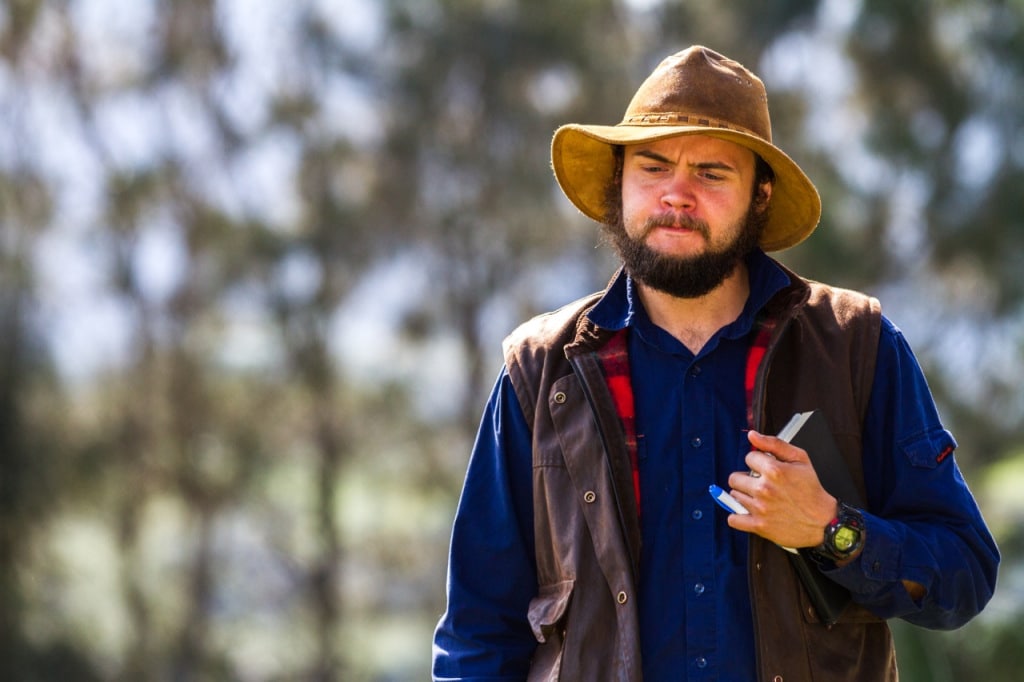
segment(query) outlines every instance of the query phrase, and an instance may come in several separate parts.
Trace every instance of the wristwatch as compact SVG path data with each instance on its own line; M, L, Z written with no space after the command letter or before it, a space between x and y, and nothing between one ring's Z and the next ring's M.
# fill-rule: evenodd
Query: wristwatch
M825 528L823 542L811 550L815 558L833 562L839 562L851 556L859 550L863 543L865 531L865 523L864 518L860 511L840 501L836 517Z

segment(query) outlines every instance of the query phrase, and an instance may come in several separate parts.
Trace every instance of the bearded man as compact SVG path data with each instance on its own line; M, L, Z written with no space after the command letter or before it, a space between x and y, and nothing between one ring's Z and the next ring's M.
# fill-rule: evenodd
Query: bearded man
M923 374L904 337L870 296L805 280L765 254L795 246L818 225L821 206L817 190L797 164L773 144L764 84L745 67L705 47L695 46L666 58L640 87L617 126L567 124L555 132L551 165L564 194L585 214L598 221L624 264L607 289L522 325L504 343L505 362L485 410L455 520L449 562L448 607L434 634L434 680L896 680L898 671L887 619L898 618L930 628L957 628L981 611L993 593L1000 554L952 456L956 442L941 423ZM821 413L855 492L844 500L824 489L812 453L773 436L795 412ZM809 585L834 585L848 600L840 613L825 616ZM722 512L707 491L715 482L725 484L739 513Z

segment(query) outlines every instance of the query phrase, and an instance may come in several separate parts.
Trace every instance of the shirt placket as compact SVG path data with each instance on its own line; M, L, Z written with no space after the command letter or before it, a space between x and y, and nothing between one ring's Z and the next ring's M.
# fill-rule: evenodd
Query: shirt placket
M685 369L679 410L683 443L681 448L684 515L684 556L683 576L687 615L687 666L689 679L707 679L713 677L717 654L715 646L718 631L714 563L714 514L713 503L707 493L708 482L714 480L715 424L713 401L708 398L714 379L713 374L700 359L694 361Z

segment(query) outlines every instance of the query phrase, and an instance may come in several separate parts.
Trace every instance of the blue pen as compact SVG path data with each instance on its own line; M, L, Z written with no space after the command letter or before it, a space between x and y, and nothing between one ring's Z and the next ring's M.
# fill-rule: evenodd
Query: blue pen
M727 492L717 485L713 484L709 486L709 493L713 498L722 508L731 513L744 514L749 514L748 510Z

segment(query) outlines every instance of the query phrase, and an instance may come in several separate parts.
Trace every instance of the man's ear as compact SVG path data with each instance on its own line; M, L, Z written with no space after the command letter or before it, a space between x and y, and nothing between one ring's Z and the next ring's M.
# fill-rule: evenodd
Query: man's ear
M759 212L765 211L769 205L773 188L773 183L771 180L767 180L758 187L754 197L755 207Z

